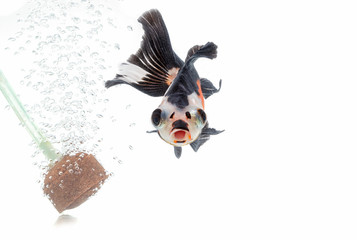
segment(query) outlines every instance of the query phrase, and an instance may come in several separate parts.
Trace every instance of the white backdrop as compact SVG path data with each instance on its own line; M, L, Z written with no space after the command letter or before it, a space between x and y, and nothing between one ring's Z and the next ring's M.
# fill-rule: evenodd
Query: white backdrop
M186 146L180 159L175 159L172 148L154 135L146 134L145 130L151 130L150 114L160 102L160 98L150 98L127 86L116 87L103 93L108 100L106 116L116 116L117 123L102 126L100 130L104 140L117 151L115 156L105 153L105 146L100 160L107 170L114 173L97 195L78 208L59 215L42 193L39 182L39 169L34 165L38 160L31 157L34 150L29 144L31 140L3 99L0 95L1 205L1 239L35 238L40 239L95 239L350 239L356 239L357 190L357 112L357 83L357 17L355 1L155 1L117 1L120 12L117 17L134 28L125 35L113 34L100 36L108 42L116 38L120 45L117 59L105 59L110 64L118 64L136 50L140 41L141 32L135 19L148 9L159 8L164 18L175 50L182 59L191 46L211 41L218 45L218 58L214 60L200 60L196 65L200 76L209 78L216 86L223 79L222 91L208 99L206 105L210 126L226 131L212 138L196 153ZM20 1L0 2L0 64L0 68L19 93L22 100L37 101L20 82L24 75L18 72L22 67L33 64L33 59L22 59L5 49L13 35L19 32L17 21L28 5ZM115 68L103 70L104 79L115 76Z

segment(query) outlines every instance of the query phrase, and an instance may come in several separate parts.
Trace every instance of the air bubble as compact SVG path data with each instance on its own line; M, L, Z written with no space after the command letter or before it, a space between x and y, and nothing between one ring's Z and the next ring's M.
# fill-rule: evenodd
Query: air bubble
M122 160L120 160L117 156L114 156L113 159L115 161L119 164L123 163L122 162Z
M15 32L15 37L18 38L22 35L23 35L23 32L17 32L16 34Z
M66 98L71 99L72 99L73 95L73 92L66 92L65 95Z
M60 63L65 64L69 61L69 57L66 55L61 55L56 59L58 60L54 63L58 64L62 64Z
M95 58L99 56L99 53L98 52L94 52L90 54L90 57Z
M77 31L80 29L76 26L67 26L66 28L67 30L72 32Z
M49 71L45 71L44 74L50 76L54 75L56 73Z
M81 19L77 17L73 17L72 20L73 22L77 24L81 22Z
M38 45L37 50L43 50L43 47L47 45L47 42L43 41L39 42Z
M98 9L96 12L95 10L95 15L99 17L103 15L102 14Z
M107 69L114 69L117 63L115 59L120 48L120 43L114 38L110 38L107 31L112 31L116 26L118 16L114 9L92 1L75 0L70 2L56 1L47 1L43 4L38 4L32 13L26 19L19 19L22 29L8 38L7 44L9 50L30 59L29 67L23 66L22 77L19 81L22 87L26 88L38 95L34 101L39 97L37 107L29 106L35 122L41 122L40 126L44 134L63 153L87 152L93 154L100 152L103 143L100 128L104 118L104 105L109 102L105 95L103 81L107 79ZM65 169L79 175L81 170L77 164L69 168L69 163L65 163ZM123 25L125 30L133 31L131 26ZM85 9L79 17L78 8ZM41 153L37 151L35 157ZM112 118L110 120L117 121Z
M62 72L64 73L60 73L59 76L60 79L66 79L68 77L68 73L66 72ZM62 87L64 90L65 86L64 88L62 84Z

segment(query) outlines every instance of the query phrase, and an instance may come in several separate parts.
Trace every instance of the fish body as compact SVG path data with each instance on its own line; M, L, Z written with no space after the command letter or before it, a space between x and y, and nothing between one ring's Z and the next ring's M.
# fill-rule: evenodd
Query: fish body
M153 9L144 13L138 20L142 24L144 31L143 39L140 48L136 54L132 54L127 61L119 66L119 72L114 79L106 82L107 88L120 84L127 84L135 88L144 93L154 97L163 97L161 104L153 111L151 118L152 123L160 137L166 142L174 146L175 155L178 159L181 156L182 146L190 144L194 151L197 151L201 145L207 141L211 135L215 135L222 132L209 127L205 110L205 99L220 90L221 84L221 80L218 89L208 80L204 78L200 78L194 66L195 61L202 57L212 59L217 57L217 47L214 43L210 42L200 46L196 45L189 50L185 61L181 60L172 49L169 36L164 22L159 10Z

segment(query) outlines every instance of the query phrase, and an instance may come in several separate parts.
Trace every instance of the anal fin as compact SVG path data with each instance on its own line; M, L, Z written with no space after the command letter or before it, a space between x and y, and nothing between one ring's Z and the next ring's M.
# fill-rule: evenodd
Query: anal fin
M178 147L174 146L174 150L175 156L179 159L181 157L182 151L182 147Z

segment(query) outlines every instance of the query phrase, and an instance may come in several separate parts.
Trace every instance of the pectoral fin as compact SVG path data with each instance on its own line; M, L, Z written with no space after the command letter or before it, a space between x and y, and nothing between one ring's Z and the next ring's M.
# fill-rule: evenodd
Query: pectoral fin
M215 93L219 92L221 88L222 80L220 80L219 84L219 88L217 89L212 83L212 82L205 78L202 78L200 79L202 92L205 99L206 99Z
M149 130L145 132L150 134L151 133L158 133L158 130L153 130L149 131Z
M209 140L211 135L216 135L221 133L225 130L217 130L213 128L208 128L208 122L204 128L203 128L201 133L197 140L190 144L190 145L195 152L199 151L198 150L205 142Z

